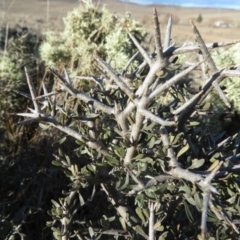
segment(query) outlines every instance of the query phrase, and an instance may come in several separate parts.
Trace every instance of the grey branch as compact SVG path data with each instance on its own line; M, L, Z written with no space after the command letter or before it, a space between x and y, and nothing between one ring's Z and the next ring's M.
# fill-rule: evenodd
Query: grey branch
M132 99L133 95L132 91L129 88L121 79L122 78L118 77L114 70L112 69L110 65L109 65L99 57L95 57L95 58L101 65L106 71L109 75L114 81L121 90L131 99Z
M153 16L154 26L155 35L154 33L155 39L155 44L156 48L157 60L158 61L160 62L162 66L165 66L166 62L164 59L163 54L163 52L161 40L161 34L159 22L158 18L158 14L156 8L154 8L154 12Z
M140 53L141 53L145 60L148 64L150 66L152 65L152 61L148 54L145 50L139 43L135 37L129 32L128 33L128 34L131 39L135 45L138 49Z
M165 34L164 47L164 51L168 49L170 47L171 39L172 23L172 17L170 14L168 21Z
M149 214L150 212L149 217L149 238L147 239L151 240L154 240L155 238L154 223L154 204L153 202L149 202Z

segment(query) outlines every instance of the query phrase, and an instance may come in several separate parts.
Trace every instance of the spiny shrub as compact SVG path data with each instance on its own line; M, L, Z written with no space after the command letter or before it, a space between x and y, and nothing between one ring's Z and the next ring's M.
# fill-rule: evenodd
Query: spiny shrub
M240 67L239 62L240 64L240 44L234 44L236 45L229 47L226 52L222 49L220 49L213 51L212 55L214 60L219 68L227 67L229 69L233 68L237 66ZM237 77L233 77L225 79L222 83L221 86L225 88L226 95L232 105L232 108L239 113L240 113L240 107L239 103L240 99L240 94L238 90L240 86L240 84ZM226 108L221 102L216 100L219 104L216 104L216 107L220 110L226 109Z
M38 53L38 48L42 39L38 36L37 32L32 29L29 29L25 27L17 26L14 28L8 28L2 27L0 33L0 74L2 94L7 93L4 95L2 95L1 102L5 99L8 104L17 104L17 102L9 98L16 94L12 94L12 89L22 90L26 89L27 84L24 80L25 73L24 72L24 66L28 66L30 74L36 73L37 61L39 56Z
M239 133L225 139L223 135L216 139L205 126L204 119L213 109L210 102L205 101L210 91L215 87L225 103L230 104L218 84L227 77L240 75L239 70L218 69L208 50L222 44L205 44L196 26L191 22L193 33L197 41L194 46L176 47L171 44L171 17L167 25L164 43L161 42L161 34L156 9L153 16L155 33L155 52L147 53L130 31L128 35L140 52L144 59L134 70L119 71L98 56L93 56L103 74L91 76L85 79L95 82L95 87L84 92L74 87L66 69L63 76L53 68L49 68L61 84L49 94L46 90L43 95L37 96L31 79L27 73L27 79L34 107L29 112L17 114L27 118L17 124L26 124L39 121L41 129L55 128L66 134L59 142L64 146L73 137L78 146L73 150L79 159L74 159L60 148L52 163L58 168L62 170L69 179L68 184L64 184L61 198L52 198L52 209L47 212L53 219L46 224L53 230L54 239L68 239L72 238L87 239L203 239L215 238L219 239L236 238L239 234L238 224L240 212L239 181ZM201 71L204 77L200 89L193 91L185 81L188 74ZM176 56L188 52L199 54L200 61L181 64L176 63ZM57 102L54 95L63 94L65 101ZM162 99L169 94L173 99L163 103ZM69 107L70 101L76 101L78 108Z
M20 26L17 25L13 28L2 27L0 30L0 92L1 90L0 99L0 127L3 132L0 141L0 147L2 150L0 154L0 158L4 158L13 151L7 151L14 148L15 150L19 148L21 144L17 141L18 137L23 138L23 134L17 134L11 124L18 119L11 114L17 111L25 111L27 107L27 99L23 98L17 94L14 90L19 91L26 92L27 88L27 84L25 80L25 76L24 67L28 67L30 75L35 74L34 79L34 83L37 84L37 80L43 75L41 72L42 66L39 62L38 48L41 42L41 37L35 30Z
M86 75L92 74L96 74L97 68L92 65L94 55L98 55L106 61L111 63L117 70L122 70L129 59L137 50L127 34L126 30L132 31L133 34L141 43L146 35L146 32L137 21L136 21L127 13L125 17L120 18L110 12L104 7L100 9L90 1L83 1L80 7L68 13L68 15L63 19L64 25L64 32L59 34L51 32L46 33L46 39L40 47L41 56L48 66L57 67L63 66L68 68L71 73ZM131 67L135 68L139 62L137 57L135 60L131 62Z

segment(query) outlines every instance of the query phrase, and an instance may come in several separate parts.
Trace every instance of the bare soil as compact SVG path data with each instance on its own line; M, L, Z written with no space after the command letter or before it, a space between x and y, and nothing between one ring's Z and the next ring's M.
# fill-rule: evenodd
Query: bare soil
M156 7L160 17L162 31L164 31L169 14L173 16L174 21L173 32L173 42L182 43L186 41L194 41L194 39L189 22L189 19L193 19L206 42L220 41L227 41L235 39L240 39L240 10L228 10L204 8L184 8L175 6L153 5L144 6L113 0L97 0L93 1L100 6L105 5L114 13L119 15L123 15L127 12L131 13L133 17L140 21L151 33L152 31L152 18L153 8ZM71 10L80 6L79 1L75 0L0 0L0 26L7 25L12 26L19 24L33 28L35 28L42 32L49 30L54 30L61 31L63 28L62 18ZM232 27L220 28L213 27L214 22L218 21L223 20ZM202 23L197 23L196 20L200 13L203 19Z

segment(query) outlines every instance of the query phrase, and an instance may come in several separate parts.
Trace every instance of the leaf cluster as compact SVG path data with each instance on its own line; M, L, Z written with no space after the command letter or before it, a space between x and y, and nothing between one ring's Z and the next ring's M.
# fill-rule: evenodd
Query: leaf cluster
M0 147L1 149L0 158L5 159L9 154L16 153L23 146L31 132L32 127L14 128L12 123L19 120L12 114L17 111L24 111L29 103L29 100L20 96L15 91L26 92L28 88L25 79L24 67L28 66L29 74L34 75L34 83L37 85L40 79L43 75L42 71L43 69L43 65L39 60L38 48L41 42L41 37L36 30L17 25L13 28L3 27L0 30L0 92L1 90L0 99L0 126L1 132Z
M55 67L63 66L68 68L73 74L84 75L94 74L98 71L97 67L93 66L93 56L97 55L107 61L111 61L112 65L118 70L122 69L132 55L136 52L136 48L128 36L126 30L132 31L135 36L141 43L146 35L146 32L141 25L128 14L124 17L120 18L116 15L111 13L104 7L100 9L90 1L87 1L87 3L83 2L80 7L68 13L68 15L63 19L64 27L64 31L60 35L49 31L46 35L46 39L41 46L40 49L41 56L48 66ZM137 59L131 63L131 67L135 67L139 60Z

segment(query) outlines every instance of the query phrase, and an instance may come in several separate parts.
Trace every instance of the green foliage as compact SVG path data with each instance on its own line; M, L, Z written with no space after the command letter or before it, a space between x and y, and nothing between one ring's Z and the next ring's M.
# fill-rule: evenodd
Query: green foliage
M19 26L15 28L1 28L0 33L0 69L1 89L2 93L0 99L1 108L5 109L7 104L10 104L9 109L9 113L19 109L22 103L17 101L19 100L15 93L11 90L13 89L22 91L27 89L27 85L25 79L24 66L28 66L30 73L36 72L37 61L38 53L38 48L40 40L36 32L27 28ZM18 107L13 110L12 105Z
M240 86L240 83L238 77L229 77L225 79L220 83L221 88L223 89L225 93L227 98L231 104L231 109L228 108L221 99L215 90L212 91L207 98L207 101L211 102L214 110L217 113L210 116L208 126L211 131L216 135L221 134L223 125L225 129L230 129L237 124L238 120L236 117L240 112L240 108L239 104L240 98L240 94L238 90ZM228 49L223 48L212 50L212 56L217 66L220 70L221 68L232 69L238 67L240 59L240 44L238 43L233 46L226 48ZM225 120L230 117L234 120ZM219 118L223 120L219 123ZM228 115L227 118L224 116Z
M97 55L107 61L111 61L111 64L118 70L123 69L130 57L136 52L136 48L128 36L126 31L131 31L140 43L144 39L146 32L140 25L138 22L131 18L130 14L126 14L125 18L121 18L111 13L104 7L102 9L98 9L91 1L83 2L79 8L72 11L63 19L64 25L64 29L63 33L58 34L50 32L46 33L46 39L40 47L41 56L48 66L56 67L63 66L68 68L73 73L83 75L95 74L97 70L92 64L94 55ZM130 66L134 68L138 62L137 59Z
M49 69L61 83L48 96L45 88L40 98L32 94L35 109L18 115L27 117L21 124L25 125L27 121L37 121L42 130L41 135L57 135L51 128L55 128L63 132L61 139L50 138L54 148L50 147L48 142L43 141L29 148L20 164L14 159L14 166L6 165L3 169L7 177L1 191L5 193L1 211L4 227L0 227L1 234L12 238L24 235L32 239L39 233L38 239L128 239L236 239L239 233L233 220L238 220L240 214L239 179L239 133L227 139L222 135L216 139L206 126L205 119L214 108L213 102L205 101L208 91L212 89L212 82L221 72L215 73L207 84L202 84L200 90L191 91L189 74L199 73L200 63L193 62L189 64L187 52L195 53L206 51L201 41L200 34L195 30L195 36L200 42L191 48L170 46L171 35L166 35L167 45L162 55L162 47L158 39L155 47L156 53L148 53L136 43L143 40L142 30L133 19L127 17L119 21L105 9L98 12L90 0L85 0L84 8L75 10L65 18L65 29L62 35L58 36L54 33L48 33L46 42L41 46L42 56L46 56L45 62L60 68L69 66L70 72L78 74L91 74L84 79L91 81L82 91L66 72L64 77L55 69ZM125 65L136 51L132 39L143 57L132 61L131 65L125 69ZM178 63L174 55L178 49L183 55ZM47 151L46 158L40 157L37 152ZM205 68L210 68L209 59L205 59ZM155 12L155 29L159 29ZM127 35L126 28L132 33ZM34 83L28 86L34 89ZM40 104L45 104L43 109ZM29 230L33 226L34 231Z
M30 138L32 126L23 127L22 129L16 128L12 125L18 118L12 114L17 111L25 111L29 103L27 99L14 92L14 90L24 92L28 90L27 83L25 77L24 67L28 67L30 76L34 76L33 80L36 85L38 85L38 79L43 75L42 71L43 67L38 58L38 48L41 42L41 38L35 30L25 27L17 26L14 28L10 28L2 27L0 30L0 92L1 90L0 99L0 128L1 132L0 145L1 150L0 157L1 159L5 159L9 154L15 153L26 143L28 132Z
M201 23L203 20L202 16L203 15L199 14L196 20L198 23Z
M230 47L226 50L222 49L214 50L212 54L213 58L216 63L216 65L220 68L227 67L225 68L230 69L239 65L240 59L240 44L237 44L231 47ZM232 77L224 80L221 85L225 88L226 95L229 100L232 104L232 106L233 110L238 112L239 114L240 112L240 108L239 104L240 98L240 94L238 90L240 86L240 83L237 77ZM217 100L214 102L219 104L216 104L216 109L222 110L227 108L221 103L222 102ZM213 96L212 100L215 97Z

